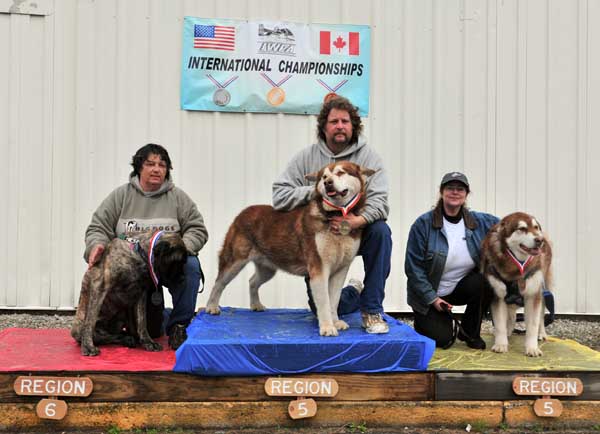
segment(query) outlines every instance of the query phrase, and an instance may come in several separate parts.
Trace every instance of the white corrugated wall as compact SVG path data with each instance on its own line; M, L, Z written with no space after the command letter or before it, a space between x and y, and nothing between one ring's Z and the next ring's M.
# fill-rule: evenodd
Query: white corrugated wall
M471 207L501 216L517 209L535 214L554 241L557 308L559 312L600 314L600 268L594 264L600 236L593 226L599 207L600 126L600 28L600 2L593 0L564 1L552 0L414 0L342 1L254 0L168 0L40 0L16 13L7 13L16 1L0 0L0 150L5 166L0 175L5 194L0 214L0 308L71 308L76 304L85 265L82 258L84 231L96 206L113 188L127 180L130 158L137 148L150 141L166 145L174 162L174 181L195 199L205 218L211 239L199 255L210 286L216 275L218 250L230 221L246 205L271 202L271 183L292 155L315 139L315 117L262 114L228 114L180 111L178 100L183 16L324 23L367 24L372 28L371 114L364 120L369 143L384 157L391 180L389 221L394 237L393 269L386 290L385 308L389 311L407 311L403 265L406 236L412 221L434 203L439 180L444 172L464 169L472 183ZM301 278L279 275L261 291L266 306L305 307L305 286ZM224 305L247 306L250 267L228 287L222 300ZM352 275L362 275L360 259L353 264ZM199 297L199 306L207 300L206 292Z

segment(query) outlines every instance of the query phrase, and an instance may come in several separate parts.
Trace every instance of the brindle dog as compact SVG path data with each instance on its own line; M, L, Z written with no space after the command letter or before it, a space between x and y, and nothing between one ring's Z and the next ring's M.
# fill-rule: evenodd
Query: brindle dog
M115 239L108 244L102 258L84 274L78 307L75 319L71 329L71 335L81 346L81 353L85 356L96 356L100 351L95 345L114 343L134 348L138 342L148 351L160 351L163 347L152 339L147 331L146 310L147 297L157 290L152 278L149 263L149 253L154 232L142 232L127 240ZM161 283L169 286L182 280L187 256L187 250L179 234L160 232L152 250L153 270ZM158 289L162 295L162 287Z

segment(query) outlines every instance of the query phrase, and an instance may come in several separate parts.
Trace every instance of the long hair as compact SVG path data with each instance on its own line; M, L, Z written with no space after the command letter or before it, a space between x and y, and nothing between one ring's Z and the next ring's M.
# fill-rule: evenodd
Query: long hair
M142 169L143 163L146 161L150 154L155 154L159 156L162 161L166 163L167 168L166 177L165 179L170 180L170 172L173 168L172 165L171 160L167 151L163 146L156 144L151 143L142 147L133 155L131 163L133 170L130 174L130 176L139 176Z
M329 114L332 109L343 110L349 113L353 131L349 144L353 144L357 142L359 137L362 132L363 126L357 109L347 98L340 96L335 96L324 103L317 119L317 133L319 138L325 142L326 142L325 132L325 127Z

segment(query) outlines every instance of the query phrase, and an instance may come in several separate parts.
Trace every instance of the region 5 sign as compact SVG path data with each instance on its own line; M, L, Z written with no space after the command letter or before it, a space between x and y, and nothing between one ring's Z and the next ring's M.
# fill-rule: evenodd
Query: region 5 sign
M305 378L268 378L265 384L265 391L268 396L306 396L333 397L337 395L339 388L337 381L333 379Z
M515 377L512 384L513 390L517 395L540 396L577 396L581 394L583 390L583 383L577 378L561 378L539 377Z

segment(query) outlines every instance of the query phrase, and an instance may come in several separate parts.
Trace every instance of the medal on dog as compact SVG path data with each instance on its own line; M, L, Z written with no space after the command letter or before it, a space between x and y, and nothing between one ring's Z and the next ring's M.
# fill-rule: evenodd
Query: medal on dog
M157 289L157 291L153 292L151 296L151 303L155 306L160 306L163 302L163 297L162 292Z
M346 220L342 220L339 225L339 233L344 236L350 234L351 230L352 230L351 227L350 223Z

